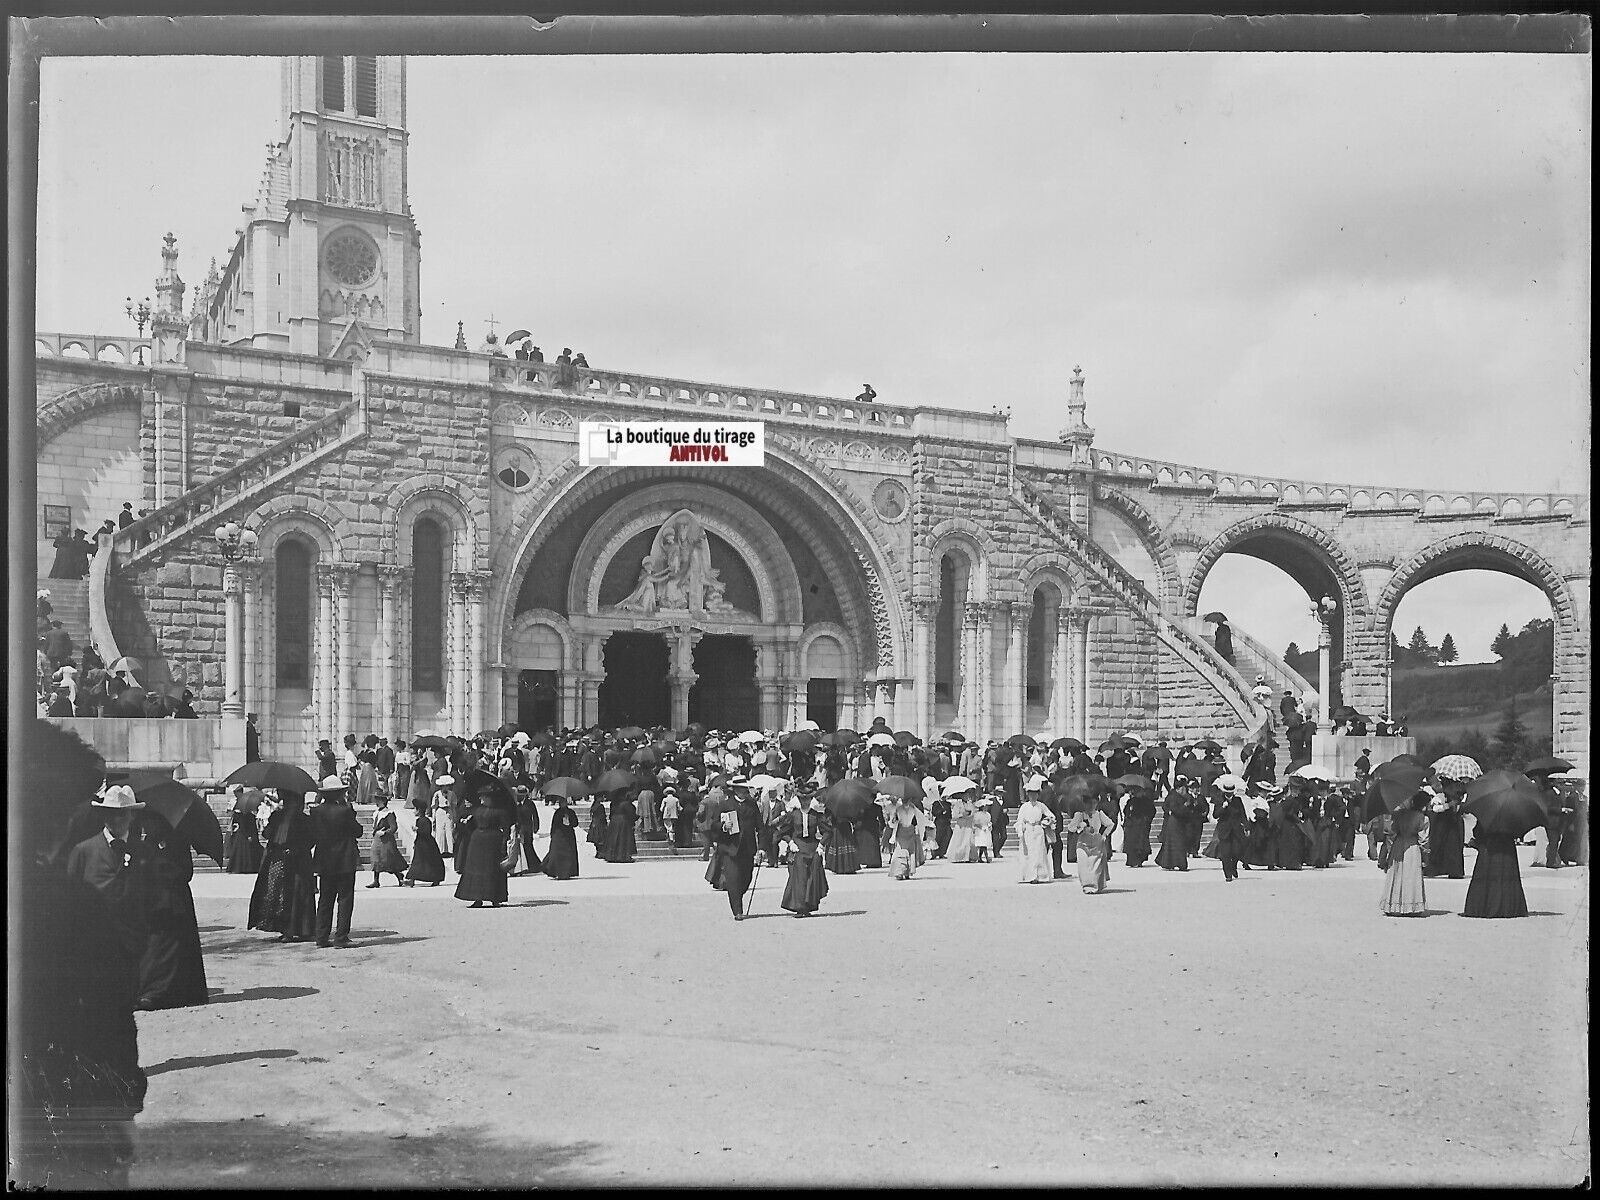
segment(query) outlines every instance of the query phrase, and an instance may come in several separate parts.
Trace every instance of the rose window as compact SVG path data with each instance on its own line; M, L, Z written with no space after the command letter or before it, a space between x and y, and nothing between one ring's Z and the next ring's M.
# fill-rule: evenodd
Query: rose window
M324 257L326 269L338 281L349 286L358 287L367 284L375 274L378 266L378 251L371 239L362 234L351 231L338 234L329 240Z

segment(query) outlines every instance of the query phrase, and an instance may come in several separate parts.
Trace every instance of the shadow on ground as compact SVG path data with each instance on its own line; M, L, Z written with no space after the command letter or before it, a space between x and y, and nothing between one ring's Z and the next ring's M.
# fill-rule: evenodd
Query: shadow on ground
M205 955L224 955L248 951L266 951L286 955L319 951L313 940L291 943L278 942L276 934L263 931L235 931L236 937L221 940L203 939L202 946ZM425 936L404 935L392 930L355 929L351 930L351 938L354 948L384 945L396 945L430 940Z
M306 986L265 986L248 988L236 993L228 993L220 989L212 989L207 1003L212 1005L235 1003L257 1000L277 1000L298 998L319 994L319 989Z
M292 1058L299 1054L298 1050L282 1048L235 1052L212 1055L174 1058L144 1068L147 1077L172 1072L245 1061Z
M600 1143L584 1142L561 1145L533 1141L511 1142L488 1139L468 1131L448 1130L433 1135L329 1132L303 1125L282 1126L240 1120L136 1125L138 1160L130 1178L132 1188L322 1188L339 1179L369 1189L449 1187L532 1187L595 1182L587 1170L595 1166Z

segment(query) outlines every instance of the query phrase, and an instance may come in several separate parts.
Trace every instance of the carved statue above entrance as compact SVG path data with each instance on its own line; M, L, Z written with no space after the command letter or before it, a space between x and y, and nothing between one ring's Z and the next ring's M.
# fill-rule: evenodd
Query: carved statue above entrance
M685 611L696 617L712 616L750 620L755 618L736 609L724 597L725 586L717 569L712 566L710 546L703 524L691 510L683 509L670 516L656 533L650 554L643 559L637 584L632 592L615 606L616 611L651 615L667 611Z

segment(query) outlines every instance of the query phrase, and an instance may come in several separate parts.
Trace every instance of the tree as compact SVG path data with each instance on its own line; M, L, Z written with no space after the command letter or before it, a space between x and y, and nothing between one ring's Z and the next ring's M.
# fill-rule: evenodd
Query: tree
M1302 653L1296 641L1291 641L1288 645L1283 656L1286 662L1291 662Z
M1511 648L1513 636L1506 622L1502 624L1491 644L1491 651L1498 657L1503 658L1507 651Z
M1430 663L1435 661L1437 652L1428 640L1423 628L1419 625L1414 631L1406 648L1415 659L1421 662Z
M1438 662L1447 663L1455 662L1459 657L1457 649L1451 634L1447 632L1442 640L1438 649Z
M1492 752L1499 766L1516 770L1527 760L1528 745L1526 728L1520 721L1514 699L1508 707L1505 718L1496 730L1492 746Z

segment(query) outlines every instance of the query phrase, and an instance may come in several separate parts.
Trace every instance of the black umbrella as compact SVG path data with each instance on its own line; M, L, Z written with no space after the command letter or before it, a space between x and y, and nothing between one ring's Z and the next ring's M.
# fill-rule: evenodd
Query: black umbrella
M908 747L922 744L922 739L908 731L899 731L894 734L894 738L897 745L901 747Z
M1014 749L1033 749L1039 745L1036 739L1023 733L1018 733L1007 739L1005 744Z
M210 857L221 866L224 854L223 834L216 816L198 793L174 778L154 772L132 772L126 782L137 799L185 838L195 850Z
M640 781L636 775L629 771L614 768L603 773L596 781L593 788L594 792L603 794L635 787L639 785Z
M844 779L823 790L819 796L826 808L836 816L848 820L860 819L875 803L874 792L871 785L861 779Z
M428 749L447 750L453 748L451 740L433 734L428 734L414 739L410 745L415 749Z
M1418 791L1426 785L1429 775L1428 770L1413 762L1400 762L1392 760L1382 764L1374 770L1368 796L1375 787L1388 811L1396 811L1408 804Z
M942 740L946 742L955 743L964 743L968 740L964 734L954 730L951 730L942 735Z
M1574 769L1570 763L1562 759L1554 757L1543 757L1528 763L1522 773L1531 777L1538 774L1569 771Z
M858 739L858 735L852 731L838 730L824 735L819 739L819 743L831 747L845 747L851 745Z
M647 734L643 728L636 726L626 726L615 731L615 739L625 741L632 741L645 738Z
M1463 810L1477 817L1477 830L1484 833L1505 834L1519 839L1531 830L1546 823L1547 815L1538 786L1524 774L1503 770L1494 770L1468 784Z
M814 749L818 743L818 735L810 730L799 730L789 734L780 741L780 749L786 752L793 751L803 752Z
M1097 798L1112 791L1112 784L1103 777L1096 775L1078 775L1070 777L1057 788L1057 797L1067 811L1080 807L1093 808Z
M553 778L545 784L541 793L546 796L561 796L571 799L581 798L590 794L589 786L582 780L568 776Z
M1203 785L1209 785L1212 780L1227 772L1226 765L1202 759L1190 759L1178 765L1174 771L1175 778L1189 778L1197 780Z
M1145 776L1137 774L1126 774L1112 781L1115 786L1130 790L1153 791L1155 784Z
M466 774L458 783L458 794L466 805L485 804L510 809L515 808L515 800L508 785L496 775L481 769L474 769Z
M1206 622L1217 623L1226 623L1228 619L1224 614L1218 611L1213 611L1204 615L1202 620Z
M272 760L260 760L240 766L221 781L223 785L240 784L265 788L272 788L303 794L315 792L320 784L301 768L290 763Z
M629 760L632 764L651 766L657 763L658 757L655 751L649 747L641 746L632 753Z
M521 341L532 338L530 330L520 329L509 333L505 339L505 344L512 345Z
M1214 740L1208 738L1193 743L1193 748L1209 751L1220 751L1224 749L1222 745Z
M1077 739L1069 737L1061 737L1050 743L1050 748L1067 751L1071 753L1086 751L1088 746Z
M877 782L876 790L878 794L911 801L920 801L926 799L923 787L916 779L902 775L890 775Z

